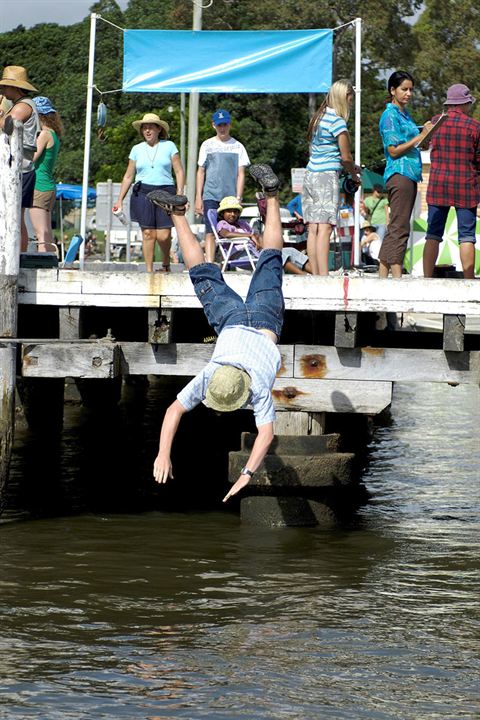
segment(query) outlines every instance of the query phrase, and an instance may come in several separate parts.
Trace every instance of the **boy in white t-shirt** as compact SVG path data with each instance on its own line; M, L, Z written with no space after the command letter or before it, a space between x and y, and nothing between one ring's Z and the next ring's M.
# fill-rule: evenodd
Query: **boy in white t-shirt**
M215 254L215 239L208 218L208 210L212 209L217 210L222 199L227 196L235 196L241 203L245 179L245 167L251 164L244 146L230 135L231 119L230 113L225 110L218 110L212 116L212 126L216 132L215 136L203 142L199 152L196 182L196 192L195 209L198 214L203 214L205 225L205 257L207 262L213 262Z

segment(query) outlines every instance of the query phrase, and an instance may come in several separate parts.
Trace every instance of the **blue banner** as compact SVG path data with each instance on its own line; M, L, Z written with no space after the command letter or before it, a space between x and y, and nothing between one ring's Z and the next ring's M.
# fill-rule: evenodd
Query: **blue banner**
M123 90L129 92L273 93L327 92L332 82L332 65L333 31L324 29L282 31L194 31L124 30L124 53Z

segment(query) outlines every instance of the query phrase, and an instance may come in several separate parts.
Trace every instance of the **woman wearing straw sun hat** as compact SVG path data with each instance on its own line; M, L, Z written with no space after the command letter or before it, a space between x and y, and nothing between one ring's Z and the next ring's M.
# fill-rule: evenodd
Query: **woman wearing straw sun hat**
M35 180L35 170L33 162L33 155L36 144L36 138L40 128L37 111L34 103L28 96L28 92L37 92L36 88L28 81L26 68L19 66L5 66L0 82L0 102L5 99L11 102L12 106L6 111L0 109L0 128L4 127L5 120L9 117L23 122L23 146L24 154L22 170L22 207L21 230L21 251L26 252L28 244L28 234L24 219L24 209L31 207L33 199Z
M135 182L131 198L130 211L131 219L139 223L142 231L143 252L147 272L153 272L155 244L157 241L163 253L163 267L166 272L171 268L169 258L171 242L171 229L173 225L170 217L162 210L151 203L147 198L147 193L160 189L176 194L183 194L185 179L184 172L176 145L169 138L169 125L154 113L146 113L141 119L134 121L132 125L144 140L133 147L130 153L127 169L122 181L118 198L113 208L114 213L122 211L122 204L131 184ZM176 187L173 180L172 168L175 175Z

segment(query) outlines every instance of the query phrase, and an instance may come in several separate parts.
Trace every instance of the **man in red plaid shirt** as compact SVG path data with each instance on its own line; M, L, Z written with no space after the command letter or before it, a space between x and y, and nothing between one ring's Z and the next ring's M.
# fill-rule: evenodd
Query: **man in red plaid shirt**
M456 211L461 260L464 278L474 279L475 237L477 206L480 201L480 187L478 175L480 171L480 123L469 116L475 99L466 85L456 84L449 87L445 104L448 118L432 137L430 149L431 167L426 199L428 206L428 226L423 257L424 277L432 277L439 250L439 245L442 240L449 209L453 206Z

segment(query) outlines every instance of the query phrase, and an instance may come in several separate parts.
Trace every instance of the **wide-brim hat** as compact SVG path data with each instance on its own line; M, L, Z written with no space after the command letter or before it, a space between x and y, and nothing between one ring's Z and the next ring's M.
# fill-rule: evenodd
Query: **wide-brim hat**
M241 211L243 208L241 204L236 197L232 196L227 196L222 199L217 210L217 214L222 212L226 210L237 210Z
M470 90L466 85L462 84L454 84L448 88L447 93L447 97L443 104L446 105L460 105L469 103L473 104L476 100L471 94Z
M160 119L158 115L154 113L145 113L142 119L132 122L132 126L142 135L141 126L144 124L150 123L155 124L164 129L167 136L169 135L169 127L168 123Z
M34 92L38 92L36 88L28 81L26 68L19 66L5 66L2 77L0 80L0 86L9 86L29 90Z
M362 229L364 230L369 228L373 230L374 231L376 230L376 226L372 225L370 222L366 221L365 220L362 224Z
M224 365L215 371L208 385L204 404L218 412L230 412L242 408L246 403L250 395L251 378L245 371L230 365Z

